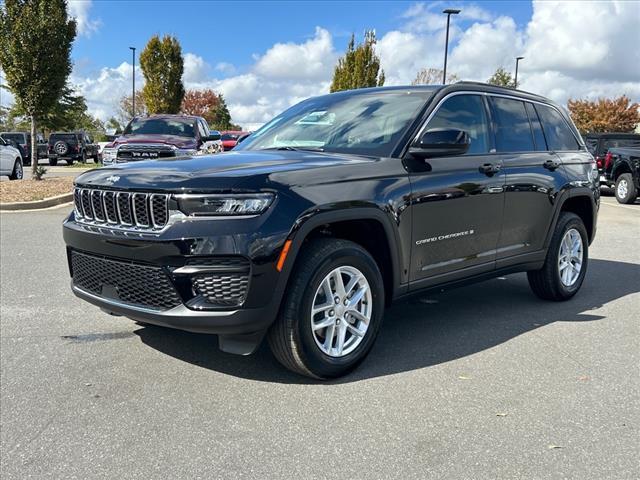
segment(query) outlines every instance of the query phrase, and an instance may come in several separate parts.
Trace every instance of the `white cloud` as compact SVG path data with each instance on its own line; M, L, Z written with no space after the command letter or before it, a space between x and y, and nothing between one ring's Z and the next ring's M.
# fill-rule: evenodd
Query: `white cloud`
M196 83L204 81L208 78L208 74L210 70L210 66L205 62L203 58L192 53L186 53L184 56L184 64L183 81L187 83Z
M70 0L67 7L69 15L75 18L77 23L77 32L79 36L84 36L89 37L94 33L98 31L102 24L101 19L92 19L90 12L92 5L92 0Z
M103 67L97 74L86 77L80 76L73 72L70 78L70 82L75 88L77 92L81 94L86 98L90 114L104 120L106 120L115 114L120 100L124 95L131 95L132 89L132 64L124 62L116 67ZM136 68L136 90L140 89L144 84L144 80L140 68Z
M640 5L632 2L534 2L532 19L520 28L511 16L494 16L478 5L466 4L451 26L448 70L466 80L485 81L500 65L513 72L516 55L522 55L526 58L520 63L519 79L523 89L544 95L564 104L568 98L593 98L626 94L636 101L640 100L640 55L637 22ZM235 122L252 129L267 121L282 110L303 99L328 92L335 63L344 46L337 51L331 33L317 26L313 36L301 42L278 43L254 55L254 64L242 68L223 62L210 66L197 52L185 53L185 88L211 88L224 94ZM445 17L440 10L458 5L434 2L427 5L418 2L403 14L401 28L379 35L377 47L388 84L409 84L421 67L441 67L443 60ZM73 75L71 80L86 98L92 114L104 119L112 115L120 98L131 91L131 64L125 63L114 67L105 67L90 76ZM137 86L142 87L143 81L139 67L136 78ZM7 97L3 91L3 103Z
M338 54L334 51L331 34L326 30L316 26L315 36L302 44L290 43L278 43L274 45L262 56L258 57L254 69L257 74L266 78L281 79L287 79L324 80L332 73Z

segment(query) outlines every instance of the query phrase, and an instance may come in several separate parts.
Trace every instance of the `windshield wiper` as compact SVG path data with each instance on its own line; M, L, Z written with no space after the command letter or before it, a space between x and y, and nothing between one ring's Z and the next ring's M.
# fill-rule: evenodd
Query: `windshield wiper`
M261 150L270 150L293 151L307 151L324 152L324 149L320 147L314 147L310 146L306 147L281 146L279 147L271 147L260 149Z

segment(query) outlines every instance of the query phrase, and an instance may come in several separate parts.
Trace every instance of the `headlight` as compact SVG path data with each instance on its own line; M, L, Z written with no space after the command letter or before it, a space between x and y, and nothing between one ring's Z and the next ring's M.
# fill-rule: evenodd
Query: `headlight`
M109 148L104 148L102 151L102 160L103 164L106 163L112 163L116 161L117 153L117 149Z
M245 215L255 215L263 213L273 201L274 195L270 193L259 193L255 194L238 194L234 195L214 194L181 194L175 196L180 210L185 214L191 216L222 216Z
M185 149L175 148L174 151L176 156L192 156L197 154L199 152L195 149Z

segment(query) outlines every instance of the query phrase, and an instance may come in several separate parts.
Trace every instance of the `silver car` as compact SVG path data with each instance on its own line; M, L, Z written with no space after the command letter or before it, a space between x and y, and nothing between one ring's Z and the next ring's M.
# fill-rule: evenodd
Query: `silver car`
M0 175L8 175L10 180L19 180L23 178L23 166L22 157L19 150L11 145L6 141L0 137Z

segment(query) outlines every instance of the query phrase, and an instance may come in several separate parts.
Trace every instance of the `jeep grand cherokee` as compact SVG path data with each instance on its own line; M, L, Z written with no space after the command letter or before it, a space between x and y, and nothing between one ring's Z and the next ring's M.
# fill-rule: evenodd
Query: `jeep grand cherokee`
M362 361L373 345L387 305L414 293L526 270L533 293L546 300L569 300L581 287L587 271L589 246L595 235L599 197L596 165L566 112L548 100L532 94L480 84L462 82L446 86L387 87L340 92L303 101L273 119L230 152L217 156L215 163L206 157L138 162L89 171L76 179L75 208L63 225L74 294L104 310L142 322L191 331L218 334L221 350L249 355L265 336L279 362L298 373L318 378L342 376Z

